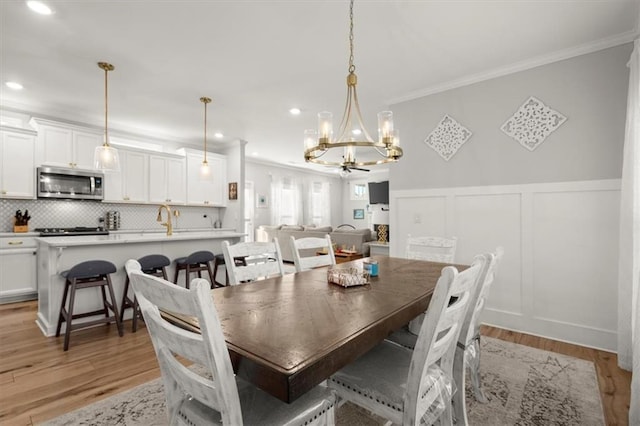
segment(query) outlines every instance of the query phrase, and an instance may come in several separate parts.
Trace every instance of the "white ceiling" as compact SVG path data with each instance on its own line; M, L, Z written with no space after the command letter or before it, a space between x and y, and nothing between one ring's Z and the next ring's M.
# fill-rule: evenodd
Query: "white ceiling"
M0 106L100 126L104 125L104 74L95 63L106 60L116 66L109 76L109 129L148 135L200 147L203 139L203 109L201 95L214 98L208 109L208 140L214 145L213 132L222 130L227 140L238 138L248 141L247 156L257 152L260 158L286 164L303 164L302 136L304 129L315 128L317 111L330 110L338 122L344 107L348 61L348 1L295 0L198 0L99 0L47 1L55 13L49 16L36 15L20 0L0 0ZM387 105L485 76L489 76L631 40L638 31L638 0L577 1L573 0L450 1L360 0L355 2L355 60L360 100L366 127L374 134L377 111L388 109ZM3 85L10 80L22 82L24 90L14 92ZM295 118L287 112L294 105L303 111Z

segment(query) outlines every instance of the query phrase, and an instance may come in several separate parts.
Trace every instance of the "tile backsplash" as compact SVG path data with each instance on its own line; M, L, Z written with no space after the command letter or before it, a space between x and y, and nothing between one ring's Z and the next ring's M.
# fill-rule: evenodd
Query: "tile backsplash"
M104 203L95 201L54 200L8 200L2 199L0 203L0 232L13 232L13 218L17 210L28 210L31 217L29 224L30 232L36 228L55 227L66 227L83 226L90 227L105 226L99 219L105 217L107 211L119 211L121 219L120 230L165 230L156 220L158 211L158 205L143 205ZM219 218L223 220L224 209L211 207L171 206L172 211L178 210L181 215L177 218L173 217L174 229L213 228L213 222ZM163 212L163 221L166 220L166 212Z

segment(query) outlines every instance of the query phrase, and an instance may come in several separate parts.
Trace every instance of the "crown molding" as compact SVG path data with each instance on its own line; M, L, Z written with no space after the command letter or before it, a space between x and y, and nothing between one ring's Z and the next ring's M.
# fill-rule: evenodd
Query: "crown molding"
M595 52L627 43L631 42L639 36L638 28L630 31L582 45L557 51L552 53L539 56L509 65L484 72L464 77L424 89L419 90L390 100L387 103L391 105L400 103L458 88L530 69L579 56Z
M307 174L309 173L325 177L340 179L340 176L334 171L324 171L315 169L305 164L296 165L279 163L246 155L245 156L245 163L251 163L284 169L290 170Z

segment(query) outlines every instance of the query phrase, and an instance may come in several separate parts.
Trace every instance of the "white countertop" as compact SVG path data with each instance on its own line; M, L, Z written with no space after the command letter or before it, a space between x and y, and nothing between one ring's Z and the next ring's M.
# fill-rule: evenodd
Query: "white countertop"
M27 232L23 233L7 232L0 232L0 238L4 237L15 238L36 237L37 237L41 234L38 232Z
M151 233L159 233L166 234L166 228L160 227L156 229L128 229L110 230L109 233L112 234ZM236 230L232 228L216 228L208 227L206 228L190 228L192 229L174 228L173 231L174 233L195 232L218 232L229 231L233 232Z
M127 232L115 231L107 235L72 236L50 237L39 237L35 240L40 244L52 247L63 247L80 246L99 245L122 244L160 242L166 242L192 240L213 239L220 239L238 237L242 237L246 235L230 230L187 231L179 231L174 232L172 236L167 236L166 233L151 232L147 231L134 233L130 231Z

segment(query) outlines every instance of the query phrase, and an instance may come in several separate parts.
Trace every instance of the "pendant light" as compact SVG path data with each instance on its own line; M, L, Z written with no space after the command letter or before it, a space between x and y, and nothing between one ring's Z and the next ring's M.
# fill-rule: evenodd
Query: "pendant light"
M105 71L105 116L104 139L103 145L96 147L94 155L94 167L99 170L105 172L120 172L120 166L118 150L109 145L108 126L108 72L114 70L114 65L104 62L99 62L98 66Z
M393 128L393 115L391 111L385 111L378 113L378 141L374 141L369 134L363 124L356 90L357 78L355 73L353 39L353 10L354 0L350 0L350 20L349 41L350 51L347 81L347 96L345 108L339 130L335 139L333 132L333 117L331 112L318 112L318 131L312 130L305 131L304 144L304 151L305 161L318 164L340 166L343 172L349 172L351 168L358 170L359 166L373 165L393 162L397 162L404 154L399 144L398 132ZM356 158L358 153L362 154L361 159ZM330 152L335 153L324 156Z
M200 173L199 175L201 180L211 180L211 172L209 164L207 160L207 104L211 103L212 99L207 97L201 97L200 100L204 105L204 136L203 155L204 153L203 161L200 168Z

